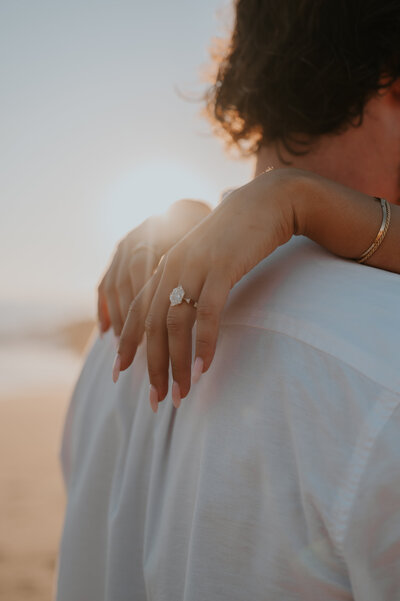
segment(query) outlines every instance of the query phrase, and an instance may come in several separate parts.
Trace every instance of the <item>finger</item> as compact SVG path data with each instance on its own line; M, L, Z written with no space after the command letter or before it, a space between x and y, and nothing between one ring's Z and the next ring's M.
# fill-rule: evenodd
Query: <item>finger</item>
M128 314L130 306L134 298L134 294L132 288L130 280L127 280L117 286L118 304L119 305L122 322L124 324Z
M153 250L145 246L139 246L135 251L125 251L119 266L117 280L117 288L120 311L123 322L125 322L131 303L152 275L155 267L158 261Z
M100 332L102 333L106 332L109 328L111 324L107 306L107 303L103 287L103 282L101 282L98 288L97 308L98 316L98 320Z
M136 296L152 276L158 263L158 258L155 256L154 251L148 250L147 247L140 247L130 258L128 270L134 297Z
M163 272L148 313L145 326L147 341L147 356L149 377L151 384L157 392L158 397L158 401L163 400L168 392L168 380L169 358L167 323L166 323L170 302L169 296L172 290L176 287L180 269L180 260L176 259L172 256L168 256Z
M195 363L193 371L193 382L197 381L202 373L208 370L214 357L217 341L221 314L226 302L230 289L230 284L224 274L215 271L210 273L205 282L198 301L197 312L196 340L195 349Z
M122 324L121 331L129 310L130 305L134 297L129 274L129 259L128 254L125 252L121 254L121 259L117 267L116 282L116 293L118 300L118 306Z
M118 336L122 328L121 317L117 296L116 283L117 279L118 267L122 257L123 245L121 242L118 246L111 263L99 287L104 300L99 298L99 314L106 307L108 318L107 322L109 327L112 326L115 334Z
M119 336L122 330L123 324L122 318L119 306L118 296L116 287L114 284L110 284L106 289L106 298L108 310L112 327L116 336Z
M145 330L145 321L156 290L160 280L162 271L159 269L147 283L140 292L134 299L131 304L122 330L118 348L118 354L120 358L120 367L121 371L127 369L131 364L136 353L137 348L143 337Z
M196 319L196 309L193 305L184 301L180 304L169 308L167 318L168 346L173 378L172 396L175 407L179 407L181 398L186 397L190 389L192 349L192 331L194 323ZM181 285L185 292L184 297L196 301L200 294L204 278L198 275L190 277L186 269L180 279Z
M119 313L122 321L121 330L129 309L130 304L133 300L133 296L129 274L129 251L126 239L119 245L118 259L113 267L112 277L115 277L115 290L118 302Z

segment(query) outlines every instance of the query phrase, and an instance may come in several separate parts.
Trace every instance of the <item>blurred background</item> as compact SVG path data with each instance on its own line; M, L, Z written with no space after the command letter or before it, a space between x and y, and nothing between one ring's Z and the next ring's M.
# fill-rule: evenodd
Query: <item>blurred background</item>
M182 197L202 198L215 206L223 189L242 184L251 177L252 164L232 160L225 156L220 142L212 137L208 123L198 115L203 104L183 98L199 98L206 88L203 76L210 64L208 50L213 37L225 37L231 23L230 2L220 0L186 1L180 0L140 2L136 0L95 1L3 0L0 4L0 75L1 79L0 146L1 161L0 286L0 598L9 601L25 599L47 601L51 596L65 500L58 459L63 417L94 326L97 284L118 240L150 214L162 212L173 202Z

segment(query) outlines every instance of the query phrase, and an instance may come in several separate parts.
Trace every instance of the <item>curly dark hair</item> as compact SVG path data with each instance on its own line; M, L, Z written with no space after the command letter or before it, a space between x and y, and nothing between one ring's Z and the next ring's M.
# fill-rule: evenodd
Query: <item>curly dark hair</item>
M400 75L400 0L237 0L235 23L231 38L217 59L217 75L214 83L206 94L206 111L214 125L217 134L223 135L230 146L236 145L244 155L256 152L263 143L280 142L290 153L299 154L307 152L315 139L322 134L339 133L350 125L356 126L361 123L366 102L379 91L391 85Z

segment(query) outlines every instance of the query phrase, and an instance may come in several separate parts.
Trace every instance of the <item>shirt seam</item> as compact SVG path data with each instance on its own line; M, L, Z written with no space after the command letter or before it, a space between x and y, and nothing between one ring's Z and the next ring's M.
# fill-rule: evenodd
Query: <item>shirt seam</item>
M333 508L328 515L328 526L336 547L336 554L339 560L345 564L344 551L344 544L347 534L350 517L361 481L364 475L374 446L379 436L393 413L400 404L399 392L381 384L357 368L325 350L310 343L278 329L264 328L256 324L241 323L229 321L222 324L256 329L260 329L266 332L270 331L302 343L310 347L344 365L372 383L381 387L380 394L364 420L351 457L345 469L345 475L341 482Z
M254 329L261 330L265 332L273 332L297 341L330 357L353 370L371 382L396 395L400 395L400 382L398 387L393 387L378 380L337 355L327 350L321 346L308 341L301 337L284 331L277 325L275 328L270 326L266 327L258 324L251 324L244 322L230 320L228 321L222 321L220 326L231 326L248 327ZM281 317L285 317L283 313Z
M333 516L333 525L334 538L341 556L344 561L344 543L347 535L349 522L361 481L366 471L373 449L376 444L379 437L392 415L399 405L399 399L389 391L385 390L381 394L364 422L362 430L358 438L353 455L348 464L347 476L341 489L337 497L332 514Z

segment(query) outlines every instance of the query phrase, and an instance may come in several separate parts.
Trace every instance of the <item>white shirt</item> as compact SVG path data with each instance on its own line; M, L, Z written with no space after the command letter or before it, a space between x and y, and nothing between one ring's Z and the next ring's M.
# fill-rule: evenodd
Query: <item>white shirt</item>
M397 275L336 258L308 240L297 238L258 265L232 290L223 316L215 361L176 412L168 395L155 416L150 409L144 345L140 349L132 367L114 385L110 377L116 348L111 334L94 342L71 401L64 434L62 460L69 495L60 559L57 601L189 601L356 600L369 601L400 599L400 279Z

